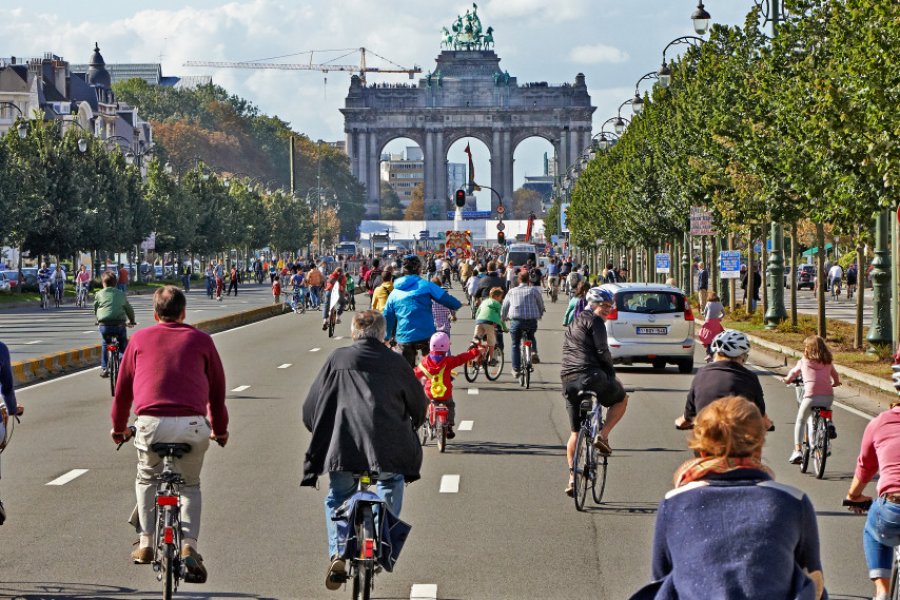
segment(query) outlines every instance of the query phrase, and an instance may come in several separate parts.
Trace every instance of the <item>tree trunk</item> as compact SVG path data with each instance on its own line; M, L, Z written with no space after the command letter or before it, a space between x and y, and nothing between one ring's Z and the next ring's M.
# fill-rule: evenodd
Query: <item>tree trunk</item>
M793 327L798 327L797 298L797 288L799 260L797 243L798 241L797 226L796 222L791 225L791 230L790 237L791 243L790 264L791 274L788 280L790 287L790 313L791 323Z
M755 256L754 249L754 228L751 226L749 230L749 234L747 254L748 255L746 276L745 297L745 309L748 314L755 312L754 295L755 266L754 263Z
M854 339L854 349L862 349L864 328L863 320L865 279L865 256L862 236L861 234L856 246L857 278L856 305L855 316Z
M816 222L816 234L818 247L817 258L816 292L817 298L817 334L825 340L827 333L826 311L825 304L826 299L825 292L825 283L827 275L824 271L825 259L825 241L824 224Z

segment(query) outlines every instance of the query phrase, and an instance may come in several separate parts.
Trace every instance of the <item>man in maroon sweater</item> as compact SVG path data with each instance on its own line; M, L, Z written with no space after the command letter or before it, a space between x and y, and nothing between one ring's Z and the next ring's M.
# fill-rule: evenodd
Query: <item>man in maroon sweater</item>
M187 570L185 583L204 583L207 573L197 548L201 511L200 474L205 453L212 438L224 447L228 439L228 414L225 405L225 377L220 357L210 336L184 323L186 300L184 293L174 286L165 286L154 293L155 319L159 324L137 332L132 338L122 360L111 412L113 442L120 443L129 436L128 419L132 406L137 417L134 444L138 451L138 462L136 488L138 514L141 534L138 548L131 553L132 560L138 564L149 564L153 558L152 540L156 524L154 520L156 478L162 470L162 459L149 448L156 442L190 444L191 450L175 462L175 467L186 482L182 487L182 524L183 538L182 557Z

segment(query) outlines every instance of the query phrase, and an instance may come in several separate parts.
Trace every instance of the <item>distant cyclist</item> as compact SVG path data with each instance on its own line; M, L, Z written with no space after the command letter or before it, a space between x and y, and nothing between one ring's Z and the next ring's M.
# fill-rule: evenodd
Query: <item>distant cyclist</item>
M839 264L835 263L828 272L828 281L835 297L839 297L843 276L843 270Z
M43 292L47 295L49 304L49 288L51 284L52 275L46 263L42 263L40 268L37 272L37 281L39 292ZM40 308L48 308L42 304ZM42 301L43 303L43 295L42 297Z
M102 289L96 292L94 296L94 312L102 339L101 366L100 377L109 377L108 366L108 352L105 341L111 338L116 338L119 344L119 352L124 353L128 343L126 325L135 326L135 314L124 292L117 288L117 275L111 270L106 270L101 277Z
M518 273L518 285L508 291L503 301L501 311L501 319L511 321L509 328L512 347L512 364L514 375L518 374L521 367L521 358L520 341L526 334L530 337L533 349L532 363L539 363L536 334L538 323L545 311L541 290L531 285L528 271L523 270Z
M54 295L59 294L60 300L62 302L64 298L64 294L66 278L66 274L61 264L58 264L53 274L52 286Z
M597 394L599 403L608 409L603 427L593 441L594 446L602 453L608 455L613 452L608 439L611 432L627 411L628 396L616 375L608 342L605 319L614 306L614 299L612 293L601 288L591 288L586 295L589 308L576 316L566 330L562 353L561 377L571 431L567 446L567 459L569 467L569 483L565 491L569 496L574 493L573 459L582 418L578 396L580 391L592 391Z

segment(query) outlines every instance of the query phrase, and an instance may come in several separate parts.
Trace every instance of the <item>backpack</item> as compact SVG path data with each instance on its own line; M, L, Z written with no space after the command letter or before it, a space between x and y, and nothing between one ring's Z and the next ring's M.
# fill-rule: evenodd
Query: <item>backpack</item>
M447 388L443 377L446 367L442 367L435 375L425 369L424 363L420 363L419 368L426 376L430 381L430 386L431 398L437 400L441 400L447 392Z
M371 292L382 283L382 269L374 269L367 274L366 289Z

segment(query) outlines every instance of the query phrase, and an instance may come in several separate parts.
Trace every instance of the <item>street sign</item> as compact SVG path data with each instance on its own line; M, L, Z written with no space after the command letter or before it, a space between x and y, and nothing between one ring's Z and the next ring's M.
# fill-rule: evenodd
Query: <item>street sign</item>
M719 263L720 277L723 279L740 279L741 255L741 251L721 251L719 254Z
M501 204L499 204L496 209L496 211L499 215L503 215L505 212L505 207Z
M716 234L712 224L712 212L702 207L692 207L690 209L690 235L695 236L711 236Z
M754 242L753 250L755 254L761 254L762 248L762 243L759 241L755 241L757 242Z
M505 224L501 221L497 223L496 227L498 231L503 231L505 228Z
M455 219L455 215L459 212L463 220L488 219L492 216L490 211L448 211L447 214L447 218L451 220Z
M430 239L431 235L429 230L423 230L419 232L419 239L421 240L425 240Z
M670 274L670 264L671 258L670 254L666 253L657 253L655 256L656 272L660 274Z

